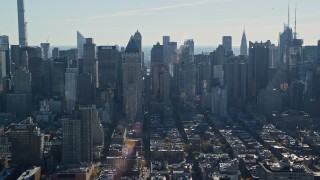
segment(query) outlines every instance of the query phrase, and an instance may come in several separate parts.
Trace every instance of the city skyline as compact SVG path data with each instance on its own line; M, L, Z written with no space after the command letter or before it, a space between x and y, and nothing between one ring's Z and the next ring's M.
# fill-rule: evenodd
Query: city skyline
M177 0L171 1L150 1L141 0L134 2L107 2L100 0L96 0L95 3L78 0L75 8L70 12L70 8L75 5L75 1L64 2L63 6L60 1L48 2L37 1L29 1L25 3L26 12L25 17L28 24L28 36L30 45L38 45L43 42L50 42L53 46L72 45L76 45L76 31L78 30L86 37L93 37L97 45L112 45L117 44L121 46L125 46L128 40L126 38L134 31L139 30L144 37L142 41L144 46L150 46L161 40L163 35L169 35L181 45L185 39L194 39L196 46L216 46L222 43L222 36L227 35L232 36L234 46L240 46L241 38L244 27L245 28L248 41L264 41L269 40L277 45L279 32L283 32L283 23L287 23L287 11L288 1L278 1L274 0L266 2L249 0L239 2L232 0L207 0L193 1L195 0L181 1ZM310 33L310 29L316 29L320 27L317 19L320 15L317 8L320 2L315 0L311 0L306 3L301 3L297 0L290 2L290 26L294 27L294 10L297 6L297 31L300 38L304 39L304 45L315 45L318 38L316 33ZM0 30L0 34L8 35L10 39L10 44L18 44L17 14L16 10L17 6L16 1L5 1L0 8L0 21L6 22L6 26L3 26Z

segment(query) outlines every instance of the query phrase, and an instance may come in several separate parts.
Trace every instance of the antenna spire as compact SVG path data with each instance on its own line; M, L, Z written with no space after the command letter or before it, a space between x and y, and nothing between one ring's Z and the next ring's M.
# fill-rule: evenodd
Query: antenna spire
M288 26L287 24L288 28L290 24L290 9L289 11L290 5L290 0L289 0L288 5Z
M298 38L297 37L296 24L296 7L295 9L295 20L294 33L294 39Z

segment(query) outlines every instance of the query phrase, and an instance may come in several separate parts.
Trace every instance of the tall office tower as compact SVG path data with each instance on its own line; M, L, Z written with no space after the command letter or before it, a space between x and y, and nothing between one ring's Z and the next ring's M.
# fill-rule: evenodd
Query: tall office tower
M137 30L134 35L133 38L136 43L137 46L139 50L139 52L142 52L142 37L139 31Z
M43 67L42 62L43 64L43 60L42 58L34 57L29 59L28 68L30 72L31 76L31 86L32 96L33 102L38 104L41 98L42 100L43 90L43 76L44 72L43 71Z
M160 69L159 74L159 91L160 101L166 104L169 104L170 102L170 83L171 79L169 71L169 69L168 65L164 64L163 64Z
M244 29L241 41L240 51L240 55L244 55L247 56L248 54L248 49L246 36L245 31Z
M13 78L14 86L14 93L17 94L27 94L31 95L31 72L30 74L29 70L17 70Z
M169 62L169 58L168 49L170 41L170 36L163 36L163 55L164 63L168 63Z
M64 96L65 88L65 80L66 64L63 62L55 61L52 63L51 72L51 90L52 96L58 97L62 98Z
M84 107L78 108L77 106L73 113L73 118L75 119L79 119L80 121L80 135L81 143L80 141L81 157L81 162L92 162L93 158L93 128L92 126L94 121L98 121L98 110L92 107Z
M74 49L64 50L60 50L59 53L59 57L60 61L62 58L64 63L65 62L67 67L76 68L80 68L79 65L78 58L79 60L78 49L76 48L72 48ZM79 70L80 72L80 69Z
M75 106L75 104L77 100L77 87L78 69L76 68L68 68L66 69L65 78L65 93L64 97L65 97L66 108L66 112L70 113L71 114Z
M32 93L31 84L31 76L30 72L26 69L22 69L20 70L16 70L13 77L14 90L14 94L7 94L6 98L7 104L7 111L9 112L13 112L17 114L17 117L21 115L25 117L27 114L28 116L32 109L31 91Z
M224 47L225 46L219 45L213 53L212 56L213 65L221 65L225 63L227 59L225 55L226 53L226 51Z
M86 39L78 30L77 32L77 42L78 56L80 59L83 58L84 54L84 44L86 43Z
M269 67L272 68L276 68L280 66L281 64L280 58L280 54L279 47L273 44L270 44L269 47Z
M283 62L286 62L287 60L285 55L288 53L289 49L290 45L291 46L293 38L293 32L291 27L285 25L284 28L284 30L281 34L280 32L279 39L279 43L280 53L281 57L280 57Z
M127 122L141 121L142 109L142 72L141 68L142 58L141 52L138 45L133 37L131 37L123 55L122 69L123 87L123 109L126 116Z
M40 44L42 51L42 58L45 60L49 60L47 59L51 58L50 49L50 43L42 43Z
M179 51L179 66L178 75L179 91L180 101L183 105L187 105L192 106L194 105L193 101L195 97L196 76L196 68L194 62L194 52L192 48L194 48L192 46L184 45L180 47Z
M168 45L170 42L170 36L163 36L163 45Z
M160 76L161 66L163 66L164 61L163 54L164 50L163 45L160 45L159 42L155 45L153 45L153 47L151 50L151 76L152 90L153 94L155 97L159 97L160 95L160 81L159 81Z
M151 50L151 64L154 63L154 64L157 63L164 63L163 51L164 49L163 50L163 45L160 45L159 41L156 45L153 45L153 48Z
M191 49L191 51L193 55L195 51L194 46L194 40L192 39L188 39L184 41L184 45L189 47L190 51Z
M56 47L52 49L52 59L60 58L59 57L59 48Z
M266 87L268 83L269 65L269 51L270 41L264 43L253 42L249 42L249 50L248 73L248 81L247 85L248 85L247 93L248 93L247 97L249 102L251 102L255 103L257 99L257 96L260 90Z
M81 123L80 119L64 118L62 121L62 162L65 164L73 164L81 162Z
M172 63L176 64L178 63L177 61L178 57L177 52L177 42L169 42L168 47L168 57L169 55L168 59L169 58L167 62L165 63Z
M223 36L222 41L222 45L225 49L225 52L227 56L231 51L232 53L232 37L230 36Z
M2 66L5 71L5 75L9 77L11 72L11 66L9 50L9 37L4 35L5 36L0 36L0 51L4 52L5 56L5 64L1 63L5 66Z
M43 150L44 144L44 135L40 132L40 128L35 124L33 123L31 118L29 116L29 118L25 120L26 121L18 124L13 124L10 126L11 132L10 137L11 135L12 151L12 163L23 165L32 166L41 164Z
M18 17L18 21L19 35L19 44L21 47L25 47L28 46L27 33L27 22L25 20L25 13L24 4L24 0L17 0Z
M110 89L114 90L117 88L117 84L119 67L120 54L117 46L98 46L97 56L99 67L98 65L98 69L99 89L104 90Z
M86 41L83 47L84 52L83 59L95 59L96 57L96 46L93 42L93 39L91 38L86 38Z
M199 95L204 95L205 93L210 91L210 87L212 77L211 76L212 72L211 71L211 59L210 55L204 54L197 54L199 55L195 55L195 62L197 70L197 76L196 90L196 94Z
M142 37L141 33L137 30L133 36L133 38L136 43L140 53L141 57L141 68L144 72L146 69L144 63L144 52L142 50Z
M247 70L246 58L241 59L241 57L236 56L232 57L226 62L225 67L225 72L227 95L227 99L228 99L227 103L228 107L230 107L245 110L246 100Z
M98 62L96 58L96 46L93 42L93 39L91 38L86 38L86 42L84 45L84 54L83 59L80 59L79 61L80 73L87 73L92 75L92 79L94 83L94 87L99 87L98 76Z
M77 84L78 84L77 91L77 99L80 105L83 106L87 106L95 104L94 86L93 84L92 77L90 74L86 73L84 74L79 74Z
M28 56L28 58L36 57L41 58L42 58L42 49L40 47L34 46L35 47L28 46L30 47L23 47L22 46L21 51L23 51L27 52Z
M47 61L43 61L42 65L43 79L43 88L42 86L43 91L42 95L47 98L51 97L51 88L52 90L51 85L51 65L52 61L50 60L45 60Z

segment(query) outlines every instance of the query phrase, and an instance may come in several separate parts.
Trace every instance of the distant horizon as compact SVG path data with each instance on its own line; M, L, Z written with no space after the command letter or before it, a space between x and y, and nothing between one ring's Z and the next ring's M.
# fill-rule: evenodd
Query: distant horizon
M72 0L64 1L62 6L60 1L50 1L34 0L32 1L25 1L25 18L27 23L28 41L30 45L38 45L42 42L51 42L51 44L76 44L76 31L80 31L85 37L92 37L97 44L119 44L126 45L131 35L138 30L142 35L142 40L143 44L151 45L162 40L162 36L169 35L171 39L179 44L183 43L184 39L194 39L196 45L207 46L219 45L222 41L222 36L228 35L232 36L232 41L234 45L240 46L241 38L243 30L245 29L248 41L265 41L270 40L272 43L277 44L279 35L283 30L284 24L289 24L293 29L295 22L295 7L297 10L297 28L298 38L304 39L304 45L316 45L320 37L315 31L320 28L319 20L320 12L318 9L320 6L320 0L314 0L303 1L295 0L288 1L270 0L266 1L246 0L241 1L233 0L157 0L149 1L145 0L129 1L107 1L95 0L91 1L79 0ZM0 34L8 35L10 39L10 44L18 44L18 31L17 2L15 0L1 2L0 11L0 21L5 22L5 26L1 26L0 30ZM288 22L288 3L290 2L289 12L290 22Z

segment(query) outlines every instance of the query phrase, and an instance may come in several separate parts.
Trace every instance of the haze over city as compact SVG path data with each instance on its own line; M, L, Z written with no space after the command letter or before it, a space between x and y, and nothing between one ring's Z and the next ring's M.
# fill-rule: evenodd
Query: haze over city
M74 32L77 30L81 31L85 36L94 37L97 44L111 45L118 44L122 46L126 45L127 41L126 37L130 36L130 33L139 29L144 35L144 46L149 46L155 43L164 35L169 35L176 41L180 43L189 38L193 38L198 46L216 46L221 43L221 36L230 34L233 38L233 46L240 46L242 32L245 26L248 40L257 41L263 41L270 40L274 43L278 43L278 35L283 29L283 24L287 22L287 6L289 1L285 0L270 0L266 1L260 0L155 0L116 1L94 0L95 1L79 0L70 0L66 1L58 0L51 1L35 0L26 2L26 20L28 23L28 34L30 41L30 45L36 45L42 42L46 42L49 36L49 42L53 45L59 46L64 45L75 45L76 39ZM291 0L290 5L290 11L291 15L290 24L293 25L294 21L294 10L297 6L297 19L299 35L304 38L304 44L309 45L316 44L317 33L311 33L310 29L320 29L319 21L320 13L319 9L320 5L320 0ZM11 37L10 41L13 43L18 43L17 23L16 2L11 0L5 0L1 2L0 11L0 22L7 22L0 27L0 35L5 33Z

